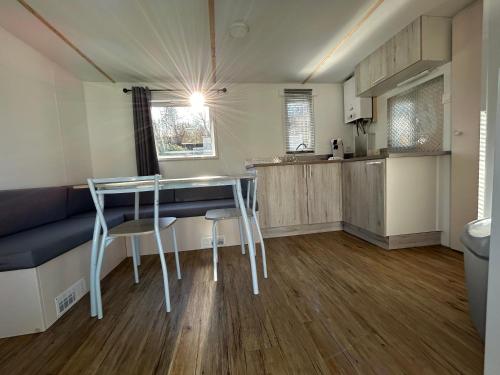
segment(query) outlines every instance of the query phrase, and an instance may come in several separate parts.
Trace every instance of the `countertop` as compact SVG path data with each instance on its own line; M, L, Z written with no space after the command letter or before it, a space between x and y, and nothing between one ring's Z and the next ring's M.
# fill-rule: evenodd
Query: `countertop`
M450 155L452 151L439 151L435 152L419 152L397 153L392 153L360 157L356 157L348 159L336 160L328 160L328 155L322 155L303 157L298 157L298 159L294 161L282 161L276 162L271 159L253 160L247 162L246 169L249 169L259 167L273 166L290 165L318 164L327 163L338 163L371 160L384 159L391 158L412 157L439 156L446 155Z

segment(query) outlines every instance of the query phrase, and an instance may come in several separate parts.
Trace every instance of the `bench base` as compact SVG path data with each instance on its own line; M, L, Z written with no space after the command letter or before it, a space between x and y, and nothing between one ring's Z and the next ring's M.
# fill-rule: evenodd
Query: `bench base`
M0 272L0 301L9 301L2 304L0 311L0 338L28 334L45 331L59 318L56 307L55 298L72 285L83 279L84 290L80 297L88 292L89 280L89 266L91 247L91 240L37 267L28 269ZM125 259L126 255L125 239L118 239L112 243L106 252L102 270L102 277L106 276L109 272Z

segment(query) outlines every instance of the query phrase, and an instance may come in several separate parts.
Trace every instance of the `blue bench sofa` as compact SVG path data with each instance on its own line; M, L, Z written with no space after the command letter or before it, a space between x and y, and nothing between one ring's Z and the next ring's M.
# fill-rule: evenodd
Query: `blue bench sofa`
M52 187L0 191L0 271L9 271L36 267L92 239L93 228L95 217L95 209L88 189L75 189L70 186ZM205 187L198 188L161 191L159 211L162 216L188 217L202 216L210 209L235 207L231 187ZM134 194L107 195L105 202L105 215L108 225L112 227L134 217ZM140 194L140 217L153 217L153 195L151 191Z

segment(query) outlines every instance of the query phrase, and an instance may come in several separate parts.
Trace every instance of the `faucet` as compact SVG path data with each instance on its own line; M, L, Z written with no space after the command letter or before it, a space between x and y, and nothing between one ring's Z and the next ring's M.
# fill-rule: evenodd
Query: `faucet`
M307 145L303 142L301 143L296 147L296 151L299 151L299 149L302 145L303 147L302 151L306 149L307 147Z

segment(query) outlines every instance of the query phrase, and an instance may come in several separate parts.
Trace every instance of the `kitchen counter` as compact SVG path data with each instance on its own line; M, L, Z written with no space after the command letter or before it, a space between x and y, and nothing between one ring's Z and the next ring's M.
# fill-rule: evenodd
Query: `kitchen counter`
M326 163L333 163L350 162L368 160L372 160L392 158L412 157L435 156L450 155L452 151L438 151L436 152L418 152L396 153L392 153L360 157L356 157L348 159L338 160L328 160L327 155L321 155L305 157L300 157L294 161L274 161L271 159L253 160L247 162L246 169L250 169L258 167L289 165L319 164Z

